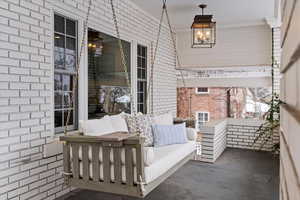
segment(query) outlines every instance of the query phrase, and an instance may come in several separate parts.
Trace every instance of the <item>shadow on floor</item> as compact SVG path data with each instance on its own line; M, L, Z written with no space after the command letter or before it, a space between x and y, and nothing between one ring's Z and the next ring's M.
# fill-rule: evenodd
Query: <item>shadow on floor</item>
M279 176L279 159L269 153L263 152L255 152L247 150L234 149L228 148L218 160L213 164L204 163L196 161L191 161L184 166L148 195L144 200L278 200ZM80 190L69 194L64 197L58 199L60 200L137 200L135 198L120 196L85 190Z

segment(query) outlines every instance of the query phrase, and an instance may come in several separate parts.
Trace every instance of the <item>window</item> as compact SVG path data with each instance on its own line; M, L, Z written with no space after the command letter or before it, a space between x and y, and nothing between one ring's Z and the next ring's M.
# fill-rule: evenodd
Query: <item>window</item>
M209 93L209 89L206 87L199 87L197 88L196 89L196 94L208 94Z
M77 22L63 16L55 14L54 17L54 83L54 110L55 132L58 133L63 132L67 118L68 113L70 110L70 117L68 126L68 130L72 130L76 128L77 111L76 107L77 101L77 90L73 97L72 91L73 89L73 78L76 73L77 51ZM71 98L74 97L73 100L73 104L71 104Z
M130 94L131 90L127 83L127 75L130 82L130 66L131 46L130 42L122 41L127 67L128 74L124 73L124 68L122 64L119 46L118 43L118 39L109 35L90 29L89 28L88 35L88 119L93 119L100 118L106 115L114 115L122 112L131 113L131 103Z
M137 47L137 108L138 112L145 113L143 114L147 113L147 47L146 47L139 45Z
M197 123L198 127L197 125L198 128L204 125L204 123L208 122L209 120L209 112L197 112L196 115L197 119Z

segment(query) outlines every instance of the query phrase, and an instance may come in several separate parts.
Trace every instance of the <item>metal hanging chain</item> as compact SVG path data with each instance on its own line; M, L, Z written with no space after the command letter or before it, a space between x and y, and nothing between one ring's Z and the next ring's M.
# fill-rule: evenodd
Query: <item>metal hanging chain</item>
M166 16L170 33L172 41L175 57L177 61L176 64L178 64L179 68L176 69L180 71L180 73L183 84L184 89L186 87L186 83L181 69L181 64L180 59L178 53L175 36L172 28L168 12L166 4L167 0L163 0L163 5L160 19L158 32L157 35L156 44L154 52L154 54L151 58L151 72L149 80L152 84L153 80L153 76L154 66L158 50L159 45L159 41L161 33L162 25L164 17L164 14L166 14ZM148 84L146 99L149 101L150 97L149 97L151 86L151 84ZM153 114L153 107L151 110L151 114ZM153 95L153 91L151 94L151 98Z
M110 0L111 7L112 11L113 18L116 34L118 39L118 43L121 56L122 66L123 66L127 85L131 90L129 93L130 97L131 105L133 115L134 123L135 130L136 130L138 135L140 135L141 132L138 125L137 117L136 117L137 115L134 98L133 97L131 85L130 81L127 67L126 58L124 52L124 50L120 34L117 18L115 9L114 5L113 0Z
M151 71L149 79L150 83L154 83L153 82L154 66L158 50L159 45L159 41L161 33L162 25L164 17L165 10L163 5L163 8L161 14L158 30L156 41L154 52L151 58ZM151 84L148 84L148 86L146 94L146 98L148 101L149 103L150 99L150 96ZM153 108L151 108L151 114L153 114ZM153 95L154 94L151 94L151 98ZM165 3L165 0L164 1ZM153 85L152 86L153 88Z
M183 88L187 88L188 90L188 95L185 95L186 98L189 103L189 109L188 118L191 119L192 119L191 102L191 90L188 88L186 86L185 77L184 79L183 73L181 68L182 68L180 59L176 43L175 35L172 28L170 19L167 8L166 4L164 6L164 7L168 24L170 33L171 35L174 51L177 61L179 68L176 69L179 70L181 77L183 85ZM166 3L166 0L165 1L165 3Z
M180 71L180 72L183 84L184 89L186 86L185 80L181 69L181 63L177 48L176 41L172 26L171 25L171 24L168 12L166 5L165 3L164 7L165 11L168 24L170 33L171 35L174 51L177 61L179 68L176 69Z
M74 105L73 104L75 101L75 94L77 89L79 76L80 65L84 49L86 39L87 35L89 18L92 5L92 0L89 0L89 2L86 16L84 24L84 28L82 38L80 49L79 56L77 60L76 67L75 66L76 72L75 76L73 79L73 87L71 96L70 101L70 105ZM70 118L71 113L71 109L69 109L67 115L67 119L65 124L64 133L66 135L67 135L67 130ZM74 108L75 110L75 107Z

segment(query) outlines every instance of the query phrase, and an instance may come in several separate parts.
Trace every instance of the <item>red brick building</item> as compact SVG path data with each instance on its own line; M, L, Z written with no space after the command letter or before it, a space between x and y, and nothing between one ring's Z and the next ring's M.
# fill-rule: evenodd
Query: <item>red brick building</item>
M177 88L177 116L181 118L187 118L191 117L197 120L198 124L207 121L219 119L223 119L227 117L229 112L228 103L230 95L228 93L228 88Z

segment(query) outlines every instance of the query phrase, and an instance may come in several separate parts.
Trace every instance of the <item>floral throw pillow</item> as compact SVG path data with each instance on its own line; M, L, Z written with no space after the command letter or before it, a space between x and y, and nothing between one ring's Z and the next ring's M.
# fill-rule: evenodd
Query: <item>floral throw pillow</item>
M140 133L141 136L145 137L145 141L144 145L147 146L153 146L153 142L152 123L152 118L148 115L144 115L141 113L139 113L135 116L127 116L126 119L128 127L129 133Z

